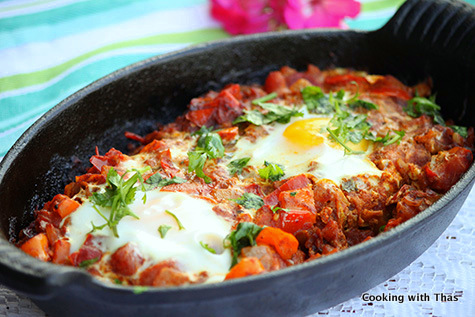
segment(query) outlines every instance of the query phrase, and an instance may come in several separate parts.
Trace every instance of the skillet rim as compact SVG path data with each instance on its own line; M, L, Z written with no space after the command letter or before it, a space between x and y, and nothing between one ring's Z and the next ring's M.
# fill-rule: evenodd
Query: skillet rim
M58 266L54 264L42 262L27 255L4 239L0 239L0 245L8 245L31 266L43 269L44 276L40 276L49 292L45 296L26 292L30 296L36 298L53 296L55 292L67 283L80 279L83 285L91 286L120 295L128 296L132 293L139 296L189 292L223 289L239 288L234 285L250 284L256 281L264 281L292 274L296 271L311 271L329 267L336 263L376 250L387 244L397 243L398 237L416 228L416 225L441 213L446 206L461 195L463 191L475 182L475 162L471 167L453 187L434 204L414 217L389 231L380 234L372 239L349 248L313 261L260 275L217 283L188 285L169 288L150 288L144 293L138 295L134 293L135 286L123 286L105 283L93 277L82 269L66 266ZM0 163L0 183L5 182L5 176L14 163L16 158L44 125L58 117L64 111L89 94L133 73L144 70L156 64L173 62L173 61L189 54L200 53L226 46L250 41L283 38L290 36L295 38L308 36L312 37L321 36L326 33L357 34L370 36L380 30L369 32L365 31L320 29L318 30L305 30L273 32L234 37L195 45L173 52L148 58L115 71L95 81L74 93L49 110L24 132L7 153ZM23 268L19 269L6 262L4 257L0 257L0 265L21 273ZM225 296L231 296L233 293L226 292ZM14 290L14 285L7 285Z

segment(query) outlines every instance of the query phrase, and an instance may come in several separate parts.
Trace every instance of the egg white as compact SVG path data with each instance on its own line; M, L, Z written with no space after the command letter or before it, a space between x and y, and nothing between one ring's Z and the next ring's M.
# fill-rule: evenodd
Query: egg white
M212 209L213 205L205 200L195 198L180 192L163 192L156 190L146 192L147 197L145 205L142 200L144 193L138 190L134 201L129 207L140 219L129 216L124 217L117 226L119 237L115 237L108 227L94 233L103 237L105 249L112 253L117 249L129 242L135 243L144 257L152 264L169 259L175 260L180 269L192 275L206 271L210 277L207 282L213 282L222 281L227 273L231 264L231 250L223 248L223 239L231 232L231 224L215 213ZM93 207L91 202L85 201L70 217L71 221L68 230L68 235L71 246L71 252L77 251L85 241L86 236L92 229L91 222L98 226L105 222ZM160 235L157 228L161 225L172 226L163 239ZM180 221L185 229L180 230L174 218L165 212L166 209L172 212ZM216 254L211 253L202 246L200 242L207 245L216 251ZM101 208L101 212L107 217L109 216L108 208Z

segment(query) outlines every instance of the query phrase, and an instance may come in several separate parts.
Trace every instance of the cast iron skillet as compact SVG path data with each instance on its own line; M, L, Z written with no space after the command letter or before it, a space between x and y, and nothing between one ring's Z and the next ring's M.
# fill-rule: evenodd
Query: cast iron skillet
M29 296L48 314L55 316L98 315L130 316L161 315L225 316L242 315L253 316L302 315L316 312L358 295L401 271L429 247L450 223L462 205L475 180L475 166L471 168L447 194L430 208L398 227L372 240L313 262L266 274L212 285L198 285L165 289L152 289L135 295L133 289L101 283L80 269L44 263L28 256L7 241L32 219L32 211L61 190L74 174L82 173L97 144L102 153L112 147L125 151L128 142L122 134L127 130L142 134L151 131L155 122L169 122L184 111L190 99L212 89L218 89L231 82L246 83L263 82L266 73L287 65L303 70L310 62L322 68L336 66L367 70L371 73L392 74L408 84L415 84L431 75L444 118L452 118L460 125L475 126L475 9L470 5L455 1L431 0L408 0L385 27L375 32L339 31L298 31L240 37L197 46L179 52L152 58L125 68L95 82L60 103L41 118L23 135L6 156L0 166L0 220L1 224L0 255L0 283Z

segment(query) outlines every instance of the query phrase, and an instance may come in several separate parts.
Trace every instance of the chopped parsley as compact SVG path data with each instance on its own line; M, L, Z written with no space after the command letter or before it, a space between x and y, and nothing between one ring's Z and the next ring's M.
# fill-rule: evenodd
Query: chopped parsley
M134 186L141 176L138 171L128 179L124 179L125 172L121 177L114 168L111 168L107 174L106 180L107 184L103 193L96 192L90 197L93 207L106 222L103 226L95 226L93 223L93 230L102 229L107 226L111 229L115 237L119 237L117 230L117 226L121 219L126 216L131 216L137 219L140 218L132 212L128 206L130 204L134 201L135 197L136 189ZM98 206L108 208L110 209L110 214L108 219L99 209Z
M197 142L197 145L194 151L188 152L189 163L188 167L188 171L190 172L194 171L197 176L201 178L207 183L211 183L211 178L206 175L203 170L205 164L208 158L213 159L223 157L224 153L224 148L221 137L216 133L212 132L210 128L209 131L206 127L202 127L196 134L200 135L200 136Z
M167 233L172 227L168 225L160 225L158 229L158 231L162 239L165 238L165 237Z
M292 192L291 191L290 196L295 197L297 193L298 192Z
M246 158L237 159L230 162L227 166L230 174L233 175L237 173L237 174L241 174L242 173L242 169L247 165L251 158L249 157L244 157Z
M231 267L238 263L237 259L240 254L242 249L248 246L252 246L256 244L255 239L262 229L262 228L257 225L253 223L247 222L243 222L238 224L237 228L233 231L225 238L224 243L224 247L232 249L233 255Z
M277 181L281 179L285 174L283 170L283 166L279 164L270 163L266 161L264 163L265 167L261 169L258 170L259 175L264 179L267 179L271 181Z
M185 229L185 228L175 214L174 214L170 211L169 210L165 210L165 214L166 213L174 218L177 224L178 224L179 230L181 230Z
M200 244L204 249L213 254L216 254L216 250L210 247L208 244L201 241L200 240Z
M264 202L262 198L252 193L244 193L240 198L233 200L233 201L247 209L256 209L256 210L260 208L264 205Z

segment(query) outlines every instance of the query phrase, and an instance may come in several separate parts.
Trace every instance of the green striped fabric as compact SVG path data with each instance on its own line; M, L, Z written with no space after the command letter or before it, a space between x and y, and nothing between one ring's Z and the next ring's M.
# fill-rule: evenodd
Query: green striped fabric
M30 125L49 109L72 93L99 78L122 67L149 57L179 49L197 43L229 37L210 16L208 0L181 0L169 1L143 0L137 1L119 0L8 0L0 2L0 158L4 156L11 146ZM394 13L404 0L363 0L362 5L362 13L355 19L346 21L350 28L373 30L382 26ZM475 0L470 0L471 4L475 4Z

